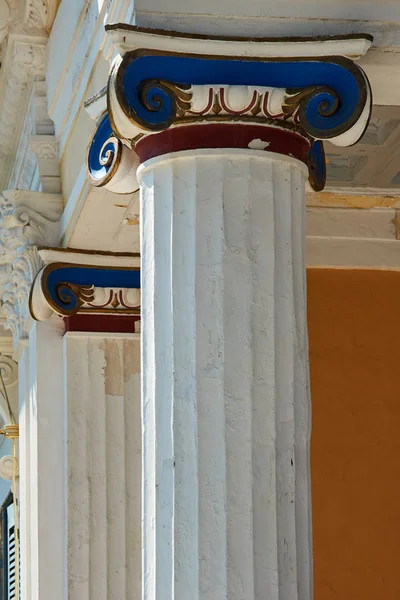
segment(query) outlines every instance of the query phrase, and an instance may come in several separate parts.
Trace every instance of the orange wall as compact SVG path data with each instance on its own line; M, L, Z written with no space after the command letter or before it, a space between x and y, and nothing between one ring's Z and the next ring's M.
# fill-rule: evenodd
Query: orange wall
M313 513L315 572L315 600L400 600L400 273L380 271L358 271L309 269L308 274L308 303L312 400L313 404L312 461Z

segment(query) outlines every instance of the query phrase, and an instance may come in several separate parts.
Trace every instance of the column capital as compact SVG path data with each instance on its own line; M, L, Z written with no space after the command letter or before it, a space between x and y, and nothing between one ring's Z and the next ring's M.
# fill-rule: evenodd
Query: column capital
M201 148L239 148L283 154L299 160L308 166L310 185L320 191L325 183L324 139L341 147L355 144L364 133L369 121L372 99L370 85L363 71L355 62L372 44L371 36L360 34L323 38L287 38L275 39L221 38L139 28L134 26L117 24L105 26L119 53L113 64L106 89L87 101L86 106L91 116L98 119L98 126L89 147L87 164L91 182L119 193L133 192L138 187L135 175L138 164L161 154Z
M140 256L136 254L126 254L106 252L96 252L73 249L56 249L46 248L39 250L42 266L33 284L29 302L30 314L34 320L45 321L55 314L64 319L67 331L102 331L135 333L139 331L140 311Z
M22 337L26 337L26 324L29 317L28 303L31 286L37 273L43 264L37 248L44 245L58 243L59 233L59 222L63 207L62 196L58 194L17 190L7 190L2 193L0 199L0 296L2 312L5 318L4 327L12 332L14 347Z

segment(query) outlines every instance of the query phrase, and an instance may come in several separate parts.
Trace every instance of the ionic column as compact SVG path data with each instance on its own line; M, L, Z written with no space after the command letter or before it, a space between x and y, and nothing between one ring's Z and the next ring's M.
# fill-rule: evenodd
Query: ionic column
M138 333L103 332L99 322L99 331L70 331L64 337L64 353L66 372L66 393L65 410L67 427L68 497L68 600L107 600L111 597L120 600L140 598L141 578L141 502L140 483L141 461L140 388L140 342Z
M145 537L144 573L147 578L146 598L162 598L162 590L169 589L168 598L200 598L311 598L311 532L308 459L309 419L303 237L305 168L297 161L256 151L230 149L212 152L196 151L173 154L148 161L140 169L142 221L142 239L147 241L142 263L144 276L143 305L143 336L144 516Z
M66 582L65 593L69 600L123 600L139 598L141 591L141 495L140 487L141 465L140 374L140 277L139 256L61 249L39 251L43 266L36 278L32 288L30 305L31 315L37 322L34 327L41 329L59 317L63 338L60 337L63 370L61 382L51 378L51 384L59 387L58 400L62 402L64 456L59 465L64 478L65 553L64 574ZM36 370L42 393L49 386L40 370L38 357Z
M368 122L371 96L364 73L348 57L364 53L372 42L366 37L319 41L269 41L217 40L149 32L126 26L108 26L122 55L114 64L108 87L108 115L103 117L89 153L89 168L93 182L119 192L134 190L136 174L141 200L143 495L143 600L266 600L312 600L311 509L309 467L310 424L306 311L305 305L304 194L307 177L315 190L323 188L325 176L322 139L328 138L340 145L357 142Z
M61 194L20 190L7 190L0 193L0 294L2 315L5 320L4 327L11 331L15 358L18 362L18 398L13 406L14 418L20 425L18 442L19 468L20 580L20 597L35 600L48 600L55 597L64 600L65 581L65 523L64 504L63 443L64 417L62 407L63 370L61 334L57 323L33 325L29 313L29 298L31 285L42 264L37 247L56 244L59 238L59 221L63 207Z

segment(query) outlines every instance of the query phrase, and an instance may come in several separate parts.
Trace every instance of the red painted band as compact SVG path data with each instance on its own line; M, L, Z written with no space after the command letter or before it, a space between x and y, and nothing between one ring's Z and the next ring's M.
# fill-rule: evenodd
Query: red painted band
M97 332L106 333L110 332L115 333L136 333L136 323L140 320L140 316L122 315L92 315L78 314L70 317L65 317L64 320L66 328L66 331L77 332Z
M212 123L213 124L191 125L173 127L157 134L147 135L136 143L135 150L141 162L169 153L187 150L223 148L249 148L287 155L297 159L307 164L307 156L310 146L310 142L300 134L290 131L274 127L250 124Z

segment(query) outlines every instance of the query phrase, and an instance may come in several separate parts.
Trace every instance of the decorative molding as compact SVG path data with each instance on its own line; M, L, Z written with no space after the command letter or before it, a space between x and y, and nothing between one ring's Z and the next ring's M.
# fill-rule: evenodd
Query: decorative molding
M105 26L121 53L113 63L107 86L107 112L102 114L88 150L87 165L92 184L106 187L116 193L131 193L138 187L135 175L138 162L143 160L139 149L147 140L153 147L151 155L159 148L158 155L171 151L195 149L196 139L204 137L201 129L191 129L195 139L189 139L189 126L194 124L204 127L211 124L224 126L229 133L220 147L254 149L275 152L271 138L288 131L295 136L286 149L282 144L280 152L292 157L291 145L305 143L308 149L301 159L308 166L311 186L319 192L325 186L325 160L322 140L329 140L340 147L355 144L363 134L369 121L372 99L368 79L354 60L364 54L373 42L369 35L339 36L335 38L273 39L219 38L143 29L139 27L118 24ZM105 101L103 90L85 103L89 114L98 118ZM239 142L237 132L243 126L270 126L250 141L246 136ZM174 144L158 144L165 131L172 131L168 138L174 137ZM238 126L233 136L232 124Z
M14 471L15 471L17 478L19 475L19 462L17 458L8 455L4 456L0 459L0 477L5 480L10 481L12 480Z
M91 297L82 303L80 311L85 312L108 313L113 312L123 314L140 314L140 288L105 288L93 287L91 290Z
M372 43L372 35L359 34L306 37L256 37L250 38L234 36L205 35L160 29L139 27L125 23L106 24L106 30L118 51L122 55L134 49L145 48L167 52L175 51L178 44L180 52L188 54L193 53L206 55L235 57L241 54L248 57L274 58L278 56L287 57L297 56L306 57L335 56L345 56L357 59L366 54Z
M25 325L29 317L29 298L31 286L37 273L42 265L42 260L38 252L37 246L58 243L60 227L59 221L63 207L61 195L17 190L9 190L2 193L0 208L0 295L2 306L2 313L5 318L4 328L11 331L15 347L20 338L26 337Z
M113 335L113 337L117 337L122 334L128 335L136 335L140 333L141 327L140 315L123 315L105 314L77 314L73 316L64 318L65 326L65 330L67 334L76 333L93 334L100 333L104 334L108 333Z
M47 113L47 102L45 82L35 82L32 87L16 153L9 179L9 183L12 188L40 190L51 193L60 193L61 187L59 173L58 144L54 135L54 126Z
M2 42L6 36L9 30L12 14L10 5L12 3L5 0L0 0L0 42Z
M54 21L59 3L59 0L23 0L22 4L23 18L24 21L29 28L36 29L44 29L49 32Z
M14 352L13 340L10 334L9 336L5 330L3 333L4 334L0 336L0 354L11 356L13 356ZM5 322L5 318L3 317L4 322Z
M14 160L20 142L19 132L23 129L23 125L26 115L26 107L30 90L34 80L44 79L45 71L45 54L46 37L39 35L30 35L18 33L10 33L8 40L6 52L2 64L2 76L0 86L0 126L2 133L0 140L0 189L7 187L10 178Z
M36 275L41 266L41 262L37 252L37 248L34 246L26 248L22 248L9 258L10 262L0 275L0 296L2 299L2 312L6 319L4 328L11 331L14 347L16 347L20 339L27 337L26 324L29 317L29 299L30 289Z
M306 260L308 268L338 268L371 269L400 270L400 245L399 208L350 208L314 206L307 208L307 225Z
M63 263L67 263L75 265L87 265L93 267L97 266L100 267L105 266L112 267L127 268L138 267L140 264L140 253L125 253L94 250L71 248L55 248L43 247L40 251L40 256L42 257L44 264L48 264L58 262Z
M60 194L19 190L7 190L2 192L2 198L0 206L0 228L10 233L7 248L12 248L27 245L36 245L40 246L57 243L59 234L59 221L63 208L62 198Z
M54 136L44 136L37 135L35 136L31 136L29 143L37 158L40 160L46 159L47 160L58 160L58 144Z
M2 374L4 382L6 386L10 386L16 384L18 379L18 366L16 362L11 358L0 353L0 370Z
M59 251L55 249L38 251L44 265L38 274L32 287L29 304L32 318L38 321L48 320L54 313L63 317L70 317L77 314L135 316L140 315L140 258L136 255L121 255L110 253L93 253L70 249Z

